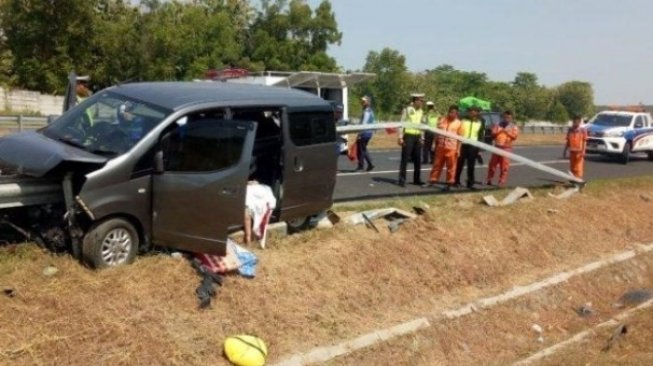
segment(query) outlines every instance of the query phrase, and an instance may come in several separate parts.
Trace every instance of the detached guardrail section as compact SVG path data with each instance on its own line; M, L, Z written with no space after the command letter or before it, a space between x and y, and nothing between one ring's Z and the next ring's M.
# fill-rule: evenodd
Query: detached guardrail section
M514 161L522 163L527 166L579 185L584 185L584 181L568 173L555 169L551 167L524 157L475 140L468 139L437 128L430 127L424 124L402 123L391 122L393 123L380 123L376 124L337 126L337 134L344 134L369 130L385 130L392 129L409 128L432 132L439 135L470 145L477 147L482 150L490 152L510 159Z

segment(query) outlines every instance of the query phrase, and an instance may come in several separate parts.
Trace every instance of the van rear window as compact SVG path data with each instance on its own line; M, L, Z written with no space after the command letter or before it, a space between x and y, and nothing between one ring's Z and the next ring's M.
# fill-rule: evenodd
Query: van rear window
M333 113L325 112L301 112L299 113L291 113L289 116L289 127L290 137L293 143L297 146L303 146L328 143L334 143L336 138L335 129L335 123Z

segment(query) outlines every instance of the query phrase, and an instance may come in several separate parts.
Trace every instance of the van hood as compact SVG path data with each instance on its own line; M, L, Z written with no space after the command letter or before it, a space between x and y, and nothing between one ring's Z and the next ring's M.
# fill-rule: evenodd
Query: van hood
M57 167L79 169L87 171L97 169L106 163L108 159L102 156L96 155L83 150L49 138L40 133L34 132L25 132L7 136L0 138L0 169L2 174L15 173L37 177L41 177L55 171Z

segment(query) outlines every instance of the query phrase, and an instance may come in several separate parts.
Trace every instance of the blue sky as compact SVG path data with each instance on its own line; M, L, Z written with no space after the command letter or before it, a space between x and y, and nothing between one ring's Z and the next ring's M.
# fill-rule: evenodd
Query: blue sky
M332 47L330 52L345 69L355 70L362 69L367 52L388 47L398 50L406 56L409 70L420 71L448 63L459 69L486 73L492 80L511 81L517 72L524 71L536 73L544 85L553 86L569 80L581 80L591 82L595 92L595 102L599 104L633 104L638 103L653 104L653 0L458 0L415 0L409 1L383 0L331 0L343 38L341 46ZM314 7L321 0L307 0Z

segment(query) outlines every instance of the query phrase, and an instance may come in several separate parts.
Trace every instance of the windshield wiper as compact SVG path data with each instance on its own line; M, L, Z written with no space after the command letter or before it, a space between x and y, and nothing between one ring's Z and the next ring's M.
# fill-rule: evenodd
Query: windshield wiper
M97 155L108 156L110 157L118 155L119 153L114 151L101 149L97 149L89 151L90 152Z
M83 150L86 150L85 146L82 144L78 142L62 137L57 137L56 140L64 143L71 146L79 148Z

